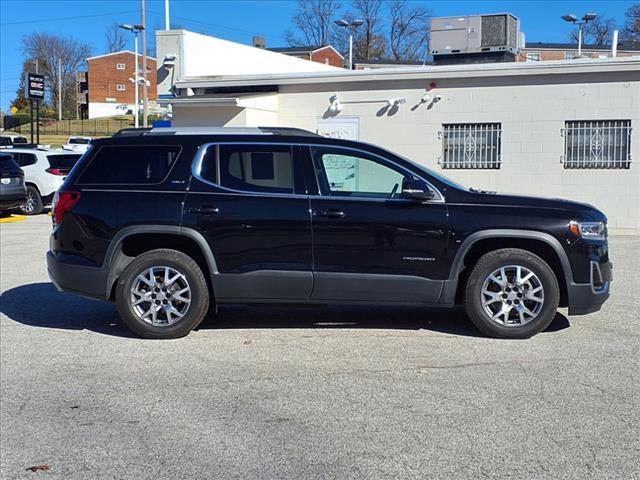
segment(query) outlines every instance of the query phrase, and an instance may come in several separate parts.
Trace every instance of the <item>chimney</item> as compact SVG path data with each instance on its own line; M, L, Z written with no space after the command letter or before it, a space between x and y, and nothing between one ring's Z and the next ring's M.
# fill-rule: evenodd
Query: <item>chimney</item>
M264 49L266 48L266 44L265 40L263 36L253 36L253 47L258 48Z

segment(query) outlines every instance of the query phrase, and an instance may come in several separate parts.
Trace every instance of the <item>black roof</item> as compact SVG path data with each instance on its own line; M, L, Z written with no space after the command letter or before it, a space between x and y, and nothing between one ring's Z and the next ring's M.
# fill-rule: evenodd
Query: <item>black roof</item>
M309 53L330 46L328 45L321 45L319 46L296 46L286 47L266 48L266 50L279 53Z
M576 50L579 46L575 43L559 43L537 42L526 42L525 49L533 49L537 48L544 49L572 50ZM618 50L625 50L640 51L640 42L626 41L620 41L618 44ZM600 50L607 51L611 50L611 45L604 45L582 44L582 50Z
M354 64L362 64L383 65L387 64L392 65L423 65L425 62L418 60L413 61L407 60L383 59L354 59ZM426 62L426 64L430 64L430 62Z

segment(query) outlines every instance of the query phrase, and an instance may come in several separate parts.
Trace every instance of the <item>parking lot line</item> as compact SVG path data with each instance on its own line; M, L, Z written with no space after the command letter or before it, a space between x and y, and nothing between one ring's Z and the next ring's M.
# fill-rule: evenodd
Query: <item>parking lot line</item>
M23 215L10 215L12 216L4 217L0 217L0 223L7 223L23 221L27 219L27 216Z

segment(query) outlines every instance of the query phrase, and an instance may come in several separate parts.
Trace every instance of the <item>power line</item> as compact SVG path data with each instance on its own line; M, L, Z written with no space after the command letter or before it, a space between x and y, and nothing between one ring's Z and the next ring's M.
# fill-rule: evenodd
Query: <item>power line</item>
M129 10L127 11L115 12L78 16L74 16L53 18L36 20L27 20L23 21L13 22L0 23L0 26L18 25L25 24L37 23L52 22L68 20L72 20L86 18L99 17L132 13L137 13L137 10Z
M222 30L226 30L232 32L237 32L252 35L260 35L265 37L274 39L277 38L281 38L275 34L267 34L258 32L250 31L238 28L222 25L205 22L175 15L171 15L171 19L181 20L187 22L213 27ZM156 11L148 10L151 13L158 15L160 15L160 13Z

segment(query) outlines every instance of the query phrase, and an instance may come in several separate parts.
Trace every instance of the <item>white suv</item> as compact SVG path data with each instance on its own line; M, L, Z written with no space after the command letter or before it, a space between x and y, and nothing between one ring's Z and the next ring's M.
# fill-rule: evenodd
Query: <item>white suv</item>
M85 153L89 148L92 137L76 136L70 136L66 144L62 146L62 149L81 153Z
M12 154L16 162L24 172L24 180L27 192L27 198L25 202L19 209L21 213L28 215L35 215L41 213L46 205L50 204L54 194L62 184L65 177L81 156L79 153L56 151L34 148L12 148L4 151Z

